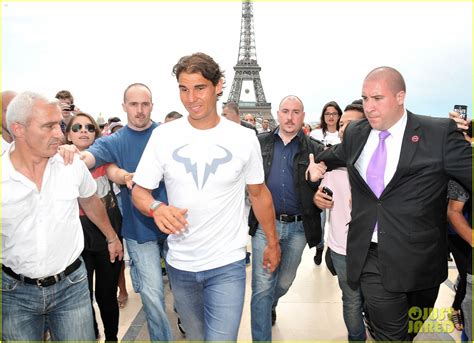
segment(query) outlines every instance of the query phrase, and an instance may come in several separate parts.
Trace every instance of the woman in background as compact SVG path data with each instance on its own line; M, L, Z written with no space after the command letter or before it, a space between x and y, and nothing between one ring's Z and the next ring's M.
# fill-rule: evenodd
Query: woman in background
M95 296L100 312L103 324L106 341L117 341L119 318L119 309L116 295L117 291L118 278L123 261L110 262L108 250L108 244L113 241L107 242L105 237L80 208L80 218L84 233L85 243L82 255L87 270L90 295L92 302L94 290L93 283L95 271ZM122 218L114 192L107 176L116 175L117 171L121 171L117 166L110 164L90 170L97 183L97 195L102 201L107 211L111 223L118 236L114 239L119 239ZM66 126L66 139L68 144L74 144L81 152L91 146L100 135L100 129L93 117L85 113L77 113ZM99 331L93 308L95 334L99 339Z

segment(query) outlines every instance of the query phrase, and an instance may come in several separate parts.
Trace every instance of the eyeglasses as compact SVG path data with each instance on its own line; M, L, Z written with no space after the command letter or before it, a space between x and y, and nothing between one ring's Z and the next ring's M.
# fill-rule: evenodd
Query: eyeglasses
M72 124L71 130L76 133L83 129L83 125L78 123L77 123L73 125ZM90 133L94 133L95 131L95 126L92 124L85 124L84 126L86 130Z
M324 113L324 115L330 117L328 116L332 116L335 117L339 115L339 113L335 112L330 113L329 111L328 113Z

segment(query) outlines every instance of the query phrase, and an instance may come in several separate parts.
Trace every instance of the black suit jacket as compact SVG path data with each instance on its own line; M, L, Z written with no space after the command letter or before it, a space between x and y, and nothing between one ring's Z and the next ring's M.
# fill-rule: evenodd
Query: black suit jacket
M358 121L350 124L345 131L343 143L325 151L318 155L317 160L324 160L330 169L347 164L352 194L352 217L349 227L347 247L347 269L349 281L353 287L358 283L368 252L375 223L378 222L378 256L383 285L387 290L395 292L406 292L436 287L447 278L446 239L446 194L448 181L451 177L457 180L471 192L471 176L472 170L470 146L457 129L454 120L415 115L408 111L407 124L403 139L398 166L392 179L378 200L356 169L355 164L365 145L371 130L368 120Z

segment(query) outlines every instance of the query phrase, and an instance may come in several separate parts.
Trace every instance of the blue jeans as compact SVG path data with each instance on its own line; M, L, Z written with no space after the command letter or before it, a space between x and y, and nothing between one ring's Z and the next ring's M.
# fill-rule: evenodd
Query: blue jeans
M463 332L464 336L462 337L464 341L468 342L473 340L472 327L472 308L473 302L472 295L472 291L473 275L468 272L467 275L467 280L466 293L463 301L461 307L463 312L464 320L464 330Z
M263 255L267 242L266 237L260 225L252 239L252 286L251 309L251 328L253 341L272 341L271 331L272 327L271 318L271 312L277 305L279 298L286 294L294 280L296 275L297 269L301 261L303 251L307 242L305 235L302 221L290 223L284 223L276 220L276 227L280 242L281 254L280 266L272 273L263 267Z
M318 250L320 249L324 249L324 245L325 241L324 237L325 233L325 231L326 215L330 212L327 210L322 210L320 215L321 219L321 241L316 245L316 249Z
M166 311L162 273L160 252L164 247L157 241L149 241L141 244L134 240L126 238L126 242L130 259L130 272L134 291L140 294L149 330L150 340L155 341L169 341L173 340L172 334Z
M176 269L169 265L167 267L176 308L186 333L186 339L192 341L236 341L240 324L244 301L246 280L245 259L214 269L198 272L191 272Z
M49 328L52 341L67 341L71 340L86 341L95 341L95 337L93 325L92 308L89 293L86 269L82 261L81 267L57 283L48 287L44 287L28 284L11 277L2 271L2 340L21 341L43 341L45 329Z
M363 298L360 288L354 290L348 285L347 278L347 271L346 256L337 253L331 250L331 256L335 270L336 270L340 289L342 290L343 312L344 321L348 332L348 341L365 341L366 337L365 326L363 320L362 312Z

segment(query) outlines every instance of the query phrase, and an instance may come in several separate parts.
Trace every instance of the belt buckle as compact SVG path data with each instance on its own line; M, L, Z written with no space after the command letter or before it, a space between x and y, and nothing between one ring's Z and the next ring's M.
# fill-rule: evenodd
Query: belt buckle
M279 215L279 221L284 222L288 222L288 217L290 217L286 214L283 214Z
M36 280L36 282L37 286L42 287L47 287L56 283L60 281L60 278L58 274L55 275L39 279ZM50 278L54 278L54 282L47 282L48 278L49 280ZM43 284L44 283L46 284Z
M38 279L37 278L36 283L38 287L43 287L43 284L42 284L45 279L46 278L40 278L42 279Z

